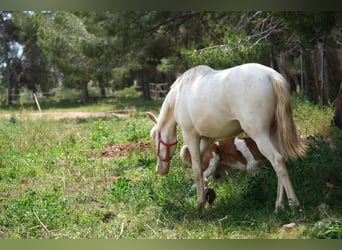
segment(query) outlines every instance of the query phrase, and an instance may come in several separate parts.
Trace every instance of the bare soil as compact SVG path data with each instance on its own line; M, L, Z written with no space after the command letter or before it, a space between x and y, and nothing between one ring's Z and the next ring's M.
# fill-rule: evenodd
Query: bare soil
M125 118L129 117L129 112L127 111L122 111L118 110L120 111L104 112L88 112L84 111L52 112L23 112L18 114L14 114L17 119L28 119L32 120L43 119L55 120L64 119L73 119L100 118L104 118L114 116L118 118ZM0 114L0 118L5 118L9 119L13 114Z
M120 144L113 145L109 145L105 146L104 150L99 154L94 150L91 151L90 156L90 157L95 158L124 158L134 151L140 152L142 153L147 152L151 150L151 143L149 142L139 141L141 142L127 142Z

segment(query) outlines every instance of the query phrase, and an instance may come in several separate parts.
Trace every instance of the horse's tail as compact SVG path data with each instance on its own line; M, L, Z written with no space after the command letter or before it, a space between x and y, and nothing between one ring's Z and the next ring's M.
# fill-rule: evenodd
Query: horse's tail
M274 125L275 139L278 143L279 149L285 153L291 159L299 157L304 156L306 151L306 147L304 143L298 136L296 127L293 120L290 96L290 91L289 86L286 80L279 74L273 74L270 78L272 85L276 104Z

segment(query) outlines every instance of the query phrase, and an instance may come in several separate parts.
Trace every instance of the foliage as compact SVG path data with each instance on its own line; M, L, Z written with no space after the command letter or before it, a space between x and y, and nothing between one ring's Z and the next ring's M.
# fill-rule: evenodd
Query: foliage
M12 13L9 11L0 11L0 30L1 34L0 39L0 71L2 78L0 83L4 85L7 89L7 105L11 106L13 99L12 93L15 86L16 80L19 76L20 66L19 49L17 45L17 35L18 29L14 23L12 17Z
M121 90L116 91L115 94L116 97L121 100L128 99L136 99L142 96L141 92L137 91L136 87L134 86L130 86L132 87L128 87Z
M16 88L20 88L25 86L27 89L31 90L35 93L39 90L43 92L47 92L56 86L58 79L57 73L53 66L48 63L37 43L37 28L34 24L34 15L29 12L13 12L13 21L18 29L18 42L23 45L23 54L20 68L17 69L19 74L19 81L16 86Z
M275 14L283 18L285 23L287 24L286 29L290 31L290 32L294 31L298 35L300 42L303 47L309 47L315 45L320 42L323 42L330 33L336 22L337 12L311 12L295 11L290 12L280 12Z
M310 238L319 239L342 239L342 222L330 219L326 219L326 220L319 221L314 224L312 228L311 228L306 232L308 237Z
M19 229L18 234L19 237L31 238L35 238L42 234L49 235L51 230L63 226L66 222L69 213L68 210L68 202L63 198L59 197L58 187L53 188L55 189L39 194L32 190L26 190L22 198L8 205L8 200L4 199L3 201L3 212L0 217L1 224L5 227L16 227ZM41 221L45 221L43 225ZM43 230L39 229L43 226Z
M36 15L35 20L38 30L37 34L38 38L37 42L39 46L48 59L57 66L64 75L64 77L73 77L73 82L69 82L70 84L77 83L83 83L90 80L89 74L91 67L91 60L84 54L83 49L86 44L93 42L95 38L93 35L88 33L81 20L71 13L69 12L56 12L51 16L41 13ZM69 80L65 80L65 84L67 84Z
M132 118L126 122L124 127L122 131L122 135L127 141L131 141L148 140L150 127L146 125L146 123L141 121L140 119Z
M92 130L91 137L92 147L97 148L99 147L101 149L107 144L109 144L108 137L109 139L110 133L104 121L100 120L94 123L94 127Z
M278 55L283 53L298 57L299 49L311 48L322 42L325 47L338 47L338 41L341 16L339 12L308 12L228 11L127 11L47 11L1 12L2 18L3 39L8 40L7 45L0 48L3 52L0 61L7 60L6 65L12 66L2 68L3 83L7 86L10 82L6 74L11 76L17 93L23 85L34 91L38 89L48 92L59 81L65 86L79 90L82 89L82 101L89 102L88 83L92 82L101 88L101 96L105 96L105 88L121 89L132 85L135 79L140 83L173 81L179 73L183 72L191 66L201 64L208 64L215 68L224 68L247 62L260 62L266 64L276 61ZM24 50L22 56L11 61L10 57L18 53L16 44L20 44ZM20 78L20 82L14 82Z
M244 36L240 35L228 34L225 39L223 45L211 46L198 50L193 51L189 50L184 50L183 54L186 59L191 66L199 65L203 64L208 65L216 69L222 69L253 61L262 63L264 55L268 48L266 44L256 44L249 41L243 41Z
M179 65L181 65L182 61L181 58L180 58L176 56L169 56L171 57L163 58L161 59L159 64L157 66L157 70L162 73L169 74L174 74L178 72L180 68Z

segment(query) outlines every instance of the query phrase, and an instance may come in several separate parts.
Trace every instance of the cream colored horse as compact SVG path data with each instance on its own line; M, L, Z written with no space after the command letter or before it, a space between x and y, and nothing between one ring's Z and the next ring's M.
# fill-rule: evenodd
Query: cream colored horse
M192 160L192 167L197 190L197 207L201 213L205 205L204 177L201 167L201 154L208 145L216 138L225 138L237 135L242 131L246 132L256 143L260 151L271 163L276 173L278 180L277 198L275 205L275 211L283 207L283 187L291 205L298 207L299 203L290 180L286 166L287 158L293 158L304 155L305 147L298 138L296 128L293 121L290 100L289 87L285 79L276 71L260 64L250 63L223 70L214 70L207 66L198 66L190 69L181 75L173 84L162 105L159 118L149 112L148 115L155 124L151 131L151 136L155 139L158 160L156 170L161 176L168 173L172 154L176 148L177 138L176 128L177 124L181 128L184 144L188 145Z

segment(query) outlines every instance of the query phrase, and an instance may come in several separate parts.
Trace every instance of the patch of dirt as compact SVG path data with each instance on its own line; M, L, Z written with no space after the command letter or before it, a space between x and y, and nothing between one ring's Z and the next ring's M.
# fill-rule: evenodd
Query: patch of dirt
M120 144L112 145L108 145L106 146L101 154L96 153L95 149L91 151L90 156L92 158L124 158L128 156L131 152L135 151L143 153L151 150L151 143L149 142L139 141L141 142L128 142Z
M129 113L128 111L118 110L119 111L101 112L92 112L78 111L56 112L24 112L17 114L13 115L14 114L0 114L0 118L5 118L9 119L12 116L14 116L19 119L29 119L33 120L42 119L56 120L63 119L73 119L100 118L104 118L113 116L119 118L127 118L129 117Z

